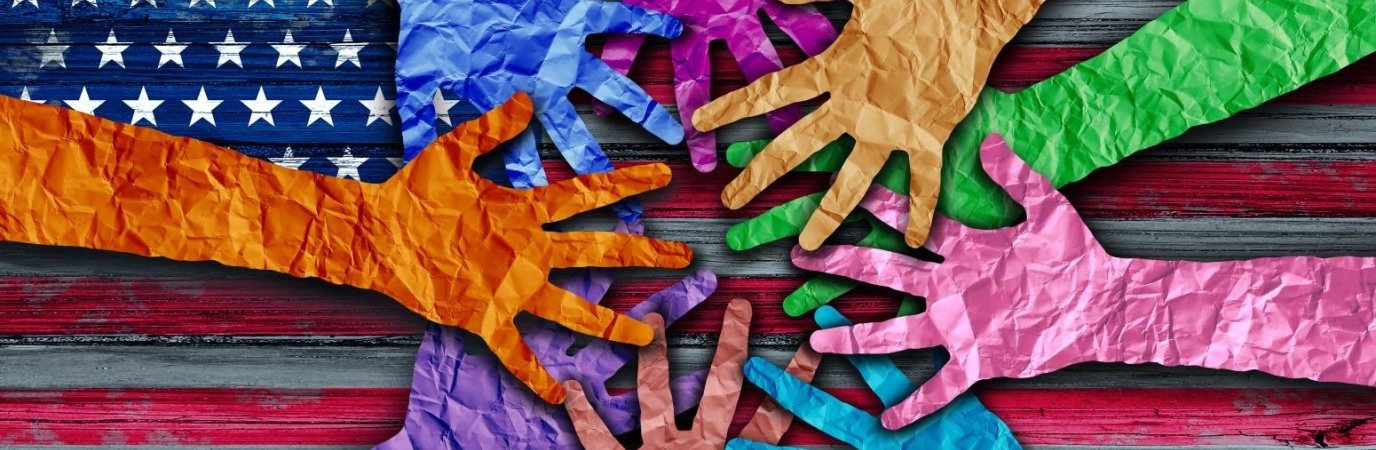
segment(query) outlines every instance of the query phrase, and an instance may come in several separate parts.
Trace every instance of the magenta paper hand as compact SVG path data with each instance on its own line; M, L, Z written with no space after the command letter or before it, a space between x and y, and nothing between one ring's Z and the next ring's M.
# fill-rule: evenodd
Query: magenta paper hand
M878 354L941 346L949 351L953 359L914 394L882 415L884 426L895 430L941 408L977 381L1000 377L1027 378L1083 362L1157 363L1168 366L1192 366L1239 371L1257 370L1284 377L1376 386L1376 348L1370 325L1376 322L1376 258L1283 257L1224 262L1155 261L1112 257L1098 244L1071 204L1043 177L1032 171L995 135L982 146L981 157L988 174L1024 205L1028 216L1021 225L997 230L976 230L939 216L927 245L946 260L934 264L880 250L833 245L808 254L795 248L796 265L928 297L927 312L883 322L815 332L810 341L819 352Z
M769 73L784 68L781 60L766 34L759 15L760 9L810 57L822 52L837 38L837 31L827 19L810 5L787 5L777 0L622 0L627 4L673 15L683 23L683 34L669 43L675 75L675 95L693 165L698 171L707 172L715 168L717 160L715 132L699 132L686 119L710 100L711 72L709 50L711 40L724 40L748 81L753 81ZM615 35L607 39L602 56L608 66L624 75L628 73L646 36L642 35ZM801 118L801 111L796 104L769 114L769 123L776 134L781 133ZM599 104L598 113L604 115L613 111Z

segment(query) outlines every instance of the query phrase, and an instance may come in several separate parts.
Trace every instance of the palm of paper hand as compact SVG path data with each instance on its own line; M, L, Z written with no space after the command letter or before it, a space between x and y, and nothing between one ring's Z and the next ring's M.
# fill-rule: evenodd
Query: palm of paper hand
M423 155L374 192L360 229L375 235L345 237L341 247L369 246L377 260L353 275L353 284L387 294L433 322L462 328L484 339L507 368L548 402L562 403L565 392L526 345L513 320L524 311L578 332L618 342L644 345L653 337L649 327L610 309L590 303L548 282L549 272L557 268L596 267L686 267L692 256L688 246L634 235L605 232L549 232L543 226L667 184L671 176L663 164L644 165L602 174L587 175L527 191L504 187L481 178L472 168L475 158L525 129L532 110L529 98L519 93L516 99L436 140Z
M904 255L871 248L836 246L808 254L795 249L794 260L801 268L823 271L928 297L927 312L883 322L815 333L811 342L820 351L844 353L891 353L911 349L945 346L953 359L911 397L884 414L885 427L895 429L933 412L981 380L1001 377L1028 378L1093 358L1081 342L1095 331L1085 324L1101 322L1083 315L1085 307L1117 292L1113 283L1122 279L1121 261L1106 253L1074 209L1048 181L1017 158L1000 138L992 137L983 146L982 159L988 174L1024 204L1028 218L1018 226L994 230L977 230L940 217L928 245L946 260L940 264L925 262Z

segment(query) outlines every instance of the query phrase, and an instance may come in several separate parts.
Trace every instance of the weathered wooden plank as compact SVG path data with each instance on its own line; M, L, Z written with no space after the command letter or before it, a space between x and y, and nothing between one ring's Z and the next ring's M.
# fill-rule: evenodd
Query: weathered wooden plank
M0 442L23 444L50 443L91 444L364 445L388 438L399 428L409 392L404 389L210 389L9 391L0 396ZM981 389L976 392L991 411L1001 416L1022 443L1052 445L1080 444L1097 445L1298 445L1302 446L1365 445L1376 443L1376 426L1366 425L1376 413L1371 389ZM785 434L784 444L825 445L837 442L802 424ZM878 409L878 403L865 388L829 389L834 396L868 410ZM733 421L736 429L745 423L764 396L758 390L746 391Z
M90 335L179 336L230 336L339 338L345 345L361 337L398 336L412 338L424 328L424 320L381 294L314 281L283 278L233 279L17 277L0 279L1 336L44 336L44 342L60 342L64 336L75 342L89 342ZM786 278L720 278L715 294L670 330L683 333L718 333L721 313L732 298L747 298L756 304L751 327L758 333L781 334L809 332L817 328L810 317L787 317L777 303L803 281ZM846 296L842 304L852 320L866 322L891 318L897 307L897 294L871 286ZM623 312L678 280L659 277L655 279L625 279L616 283L601 304Z
M1105 247L1116 256L1161 259L1224 260L1286 255L1353 256L1376 256L1376 218L1211 218L1205 219L1091 220L1087 223ZM0 243L0 276L73 276L255 278L278 275L224 267L215 263L175 261L84 249ZM723 277L788 277L803 274L787 261L792 244L783 241L745 252L734 252L725 246L722 237L735 220L719 219L652 219L645 220L648 236L690 243L695 252L694 267L706 267ZM620 272L625 279L646 278L667 278L686 275L685 271L630 269ZM569 229L610 229L609 220L579 220L570 221ZM836 236L839 241L853 241L863 235L863 230L847 226Z
M282 339L280 344L259 340L235 345L236 338L208 344L185 339L183 343L165 342L121 344L117 342L69 343L50 345L0 345L0 390L101 388L120 389L189 388L260 388L305 389L322 387L373 388L409 388L416 347L409 343L355 345L325 339L322 345L313 345L308 341ZM1240 373L1191 368L1170 368L1152 365L1094 364L1079 365L1032 379L988 381L979 386L1004 389L1095 388L1306 388L1340 386L1280 378L1256 372ZM713 336L670 334L672 373L684 374L707 367L716 346ZM790 360L802 335L770 335L753 341L751 355L762 357L782 366ZM859 381L850 365L838 356L827 356L813 383L828 388L855 387ZM906 374L921 379L934 372L930 358L920 352L900 355L895 361ZM633 370L614 377L610 386L627 388L635 386Z

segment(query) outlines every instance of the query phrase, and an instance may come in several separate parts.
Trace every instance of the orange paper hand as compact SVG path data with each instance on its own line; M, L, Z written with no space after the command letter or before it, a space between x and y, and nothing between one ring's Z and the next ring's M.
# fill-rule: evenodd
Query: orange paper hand
M657 314L649 314L645 319L655 331L653 343L640 349L637 393L641 406L643 450L722 450L725 446L729 426L734 416L744 379L743 368L747 355L751 309L749 302L743 299L735 299L728 305L716 354L713 360L692 430L679 430L675 422L672 393L669 387L669 366L663 319ZM566 405L581 443L588 449L623 449L590 404L577 381L565 382L570 395ZM777 444L793 420L793 415L772 401L768 401L760 407L741 433L742 438ZM788 369L789 373L810 381L822 358L805 343L796 354Z
M955 127L974 106L998 52L1035 13L1044 0L853 0L854 12L836 42L829 49L797 65L770 74L699 109L692 118L695 128L705 131L829 93L831 98L772 142L723 191L723 202L732 210L744 206L769 185L842 134L849 134L857 143L833 185L799 236L802 247L815 250L839 225L859 202L875 175L895 149L906 152L909 159L911 192L906 242L915 247L925 242L940 188L943 145ZM787 3L805 3L810 0L781 0Z
M283 168L212 144L63 109L0 97L0 192L0 240L49 245L86 247L182 260L211 260L232 266L274 271L378 291L437 323L463 328L483 338L508 369L548 402L562 403L566 392L536 360L512 322L520 312L529 312L579 332L618 342L645 345L653 338L652 328L606 308L593 305L547 282L550 269L576 267L685 267L692 253L686 245L631 235L602 232L546 232L542 226L667 184L671 175L665 165L647 165L578 178L531 190L508 189L480 178L471 168L475 158L525 129L533 108L527 95L521 94L476 120L458 126L385 184L369 184Z

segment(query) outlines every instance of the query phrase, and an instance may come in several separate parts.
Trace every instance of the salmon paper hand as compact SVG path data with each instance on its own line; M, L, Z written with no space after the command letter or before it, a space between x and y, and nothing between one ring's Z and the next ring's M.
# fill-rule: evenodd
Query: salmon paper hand
M654 342L640 349L637 391L639 395L643 450L720 450L726 446L728 429L735 413L744 379L741 366L746 362L751 314L750 303L743 299L734 299L727 308L717 351L708 374L692 429L683 431L677 427L672 406L676 400L669 387L669 368L663 318L653 313L645 319L655 330ZM588 401L580 382L568 380L565 384L571 395L566 405L583 446L592 449L624 449ZM774 402L763 403L741 433L745 438L777 444L791 423L793 416ZM820 356L805 345L794 356L788 371L794 376L810 380L820 360Z
M853 210L878 170L895 150L906 152L910 164L911 204L906 240L913 247L924 243L939 192L943 145L953 130L975 104L997 53L1043 4L1041 0L856 0L851 18L833 45L813 58L764 77L701 108L691 117L695 128L705 131L828 93L830 98L775 140L724 189L722 200L731 209L741 208L773 182L844 133L856 139L856 147L799 237L802 247L815 250Z
M683 33L669 43L675 79L675 94L680 117L689 118L711 98L711 80L710 43L715 40L723 40L749 82L782 68L783 63L765 32L760 16L761 10L810 57L820 53L835 40L837 33L830 21L810 5L787 5L777 0L624 0L624 3L670 14L683 23ZM645 35L618 35L609 37L603 49L602 58L612 68L622 74L628 73L644 40ZM717 145L714 132L699 132L685 122L684 130L693 165L697 170L705 172L713 170L717 163ZM796 105L789 105L769 114L769 124L776 134L781 133L802 117L801 109ZM606 107L600 104L594 109L601 115L609 114Z
M836 246L809 253L795 248L794 263L802 267L884 286L929 298L926 313L887 321L813 333L811 343L819 352L879 354L917 348L945 347L953 360L908 398L883 413L883 424L893 430L935 412L982 379L1032 377L1084 362L1154 363L1169 366L1190 366L1239 371L1258 370L1278 376L1376 386L1376 342L1368 325L1376 320L1376 258L1283 257L1221 262L1162 261L1113 257L1101 247L1075 210L1050 182L1017 157L1000 137L990 136L980 155L989 176L1024 206L1027 219L1017 226L995 230L977 230L940 217L928 246L945 260L935 264L876 249Z
M837 440L862 450L949 448L997 450L1014 450L1022 448L1006 425L970 394L963 395L937 415L930 416L918 424L895 431L884 429L879 419L794 376L789 375L763 359L754 358L746 364L745 377L802 420ZM891 406L917 389L889 357L875 355L854 355L846 357L885 406ZM819 326L826 328L851 325L850 321L832 307L822 307L814 314ZM734 450L766 450L781 447L743 437L729 441L727 448ZM946 361L944 352L936 351L938 369ZM915 310L915 300L911 303L905 300L902 310Z
M465 346L463 330L433 324L428 327L417 356L409 406L404 429L393 438L377 446L375 450L403 450L445 448L523 448L535 450L581 450L570 420L563 406L546 404L501 368L500 362L484 349ZM576 380L590 387L592 401L613 433L620 434L633 430L639 425L636 392L611 396L605 383L635 355L634 347L600 341L569 354L576 337L573 332L545 323L521 323L527 341L557 379ZM654 311L670 324L702 303L716 289L716 278L710 271L699 270L634 307L627 315L637 320ZM612 284L610 271L592 268L573 277L562 286L592 303L599 303ZM675 394L674 412L683 412L696 404L705 378L705 371L674 378L669 387ZM617 231L626 232L625 223L618 225Z
M581 177L530 190L509 189L483 179L472 168L475 158L525 129L533 109L529 97L519 93L502 106L436 140L425 153L383 184L369 184L289 169L200 141L58 108L0 96L0 121L7 132L0 140L0 174L7 182L0 186L0 240L37 244L83 247L188 261L212 260L231 266L278 272L378 291L434 322L467 330L487 342L503 365L547 402L561 403L566 392L535 357L513 322L524 311L584 334L621 343L646 345L654 335L647 325L584 300L548 282L552 269L586 267L686 267L693 255L688 245L611 232L551 232L542 226L667 184L671 176L666 165L654 164Z
M401 27L397 55L397 107L400 114L407 161L414 158L435 139L436 95L447 88L484 112L496 107L517 91L528 92L534 100L536 117L575 172L579 175L612 171L613 167L567 97L573 89L580 89L610 105L665 142L676 145L684 137L681 124L641 88L584 49L585 40L589 34L612 33L653 34L673 38L683 30L674 17L614 1L570 0L401 0ZM545 184L546 179L536 147L535 127L524 131L503 154L512 184L521 189ZM632 200L618 206L618 213L625 221L638 219L641 207Z

